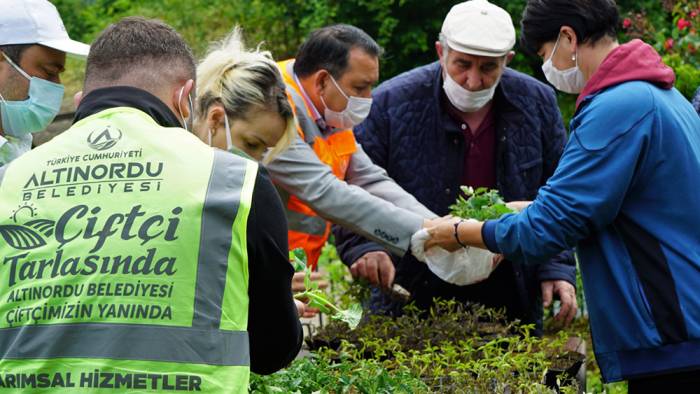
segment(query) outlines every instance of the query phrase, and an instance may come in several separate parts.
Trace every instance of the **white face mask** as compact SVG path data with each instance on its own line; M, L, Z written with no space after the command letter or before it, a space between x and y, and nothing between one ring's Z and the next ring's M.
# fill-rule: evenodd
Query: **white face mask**
M451 78L445 67L443 65L444 75L444 79L443 88L448 98L454 107L463 112L475 112L482 108L491 101L494 95L500 79L489 88L477 91L470 91L464 88Z
M234 148L232 141L231 133L229 123L228 117L225 113L224 115L224 119L226 135L226 139L227 145L226 150L231 152ZM208 136L208 142L209 146L212 146L212 131L210 128Z
M340 112L333 111L327 106L322 96L320 97L325 109L324 117L325 121L329 126L341 129L351 128L360 123L369 115L372 103L372 98L363 98L346 95L334 79L332 75L329 74L332 82L340 92L348 101L346 108Z
M577 94L582 91L586 84L583 73L581 71L578 66L576 53L571 59L577 61L574 67L564 70L558 70L553 66L552 59L558 47L560 35L555 44L552 53L543 65L542 70L547 80L557 89L566 93Z
M64 86L36 77L32 77L10 59L4 52L0 52L4 58L18 73L29 81L28 98L21 101L6 101L4 97L0 94L0 112L2 119L2 126L6 134L17 136L43 131L53 120L59 112L64 94Z

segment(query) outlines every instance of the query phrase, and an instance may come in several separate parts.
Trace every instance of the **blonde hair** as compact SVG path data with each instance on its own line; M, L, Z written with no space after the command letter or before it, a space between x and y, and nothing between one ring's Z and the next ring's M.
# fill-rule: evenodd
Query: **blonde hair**
M264 163L268 163L290 146L296 135L296 123L292 109L287 99L285 85L276 64L269 51L261 51L259 46L254 50L246 50L243 42L240 28L236 28L224 39L210 48L208 54L199 64L197 70L197 97L195 107L195 117L200 118L205 117L210 106L216 103L222 104L229 119L246 119L252 110L263 109L276 112L286 120L287 126L283 135L265 157Z

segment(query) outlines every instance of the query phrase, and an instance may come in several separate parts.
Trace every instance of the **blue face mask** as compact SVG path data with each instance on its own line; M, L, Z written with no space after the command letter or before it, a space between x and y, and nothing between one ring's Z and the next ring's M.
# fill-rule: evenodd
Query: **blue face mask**
M53 120L59 112L64 93L64 86L36 77L31 77L7 56L7 55L1 53L13 68L29 81L28 99L21 101L6 101L0 94L0 115L2 119L2 128L7 135L19 136L44 130Z

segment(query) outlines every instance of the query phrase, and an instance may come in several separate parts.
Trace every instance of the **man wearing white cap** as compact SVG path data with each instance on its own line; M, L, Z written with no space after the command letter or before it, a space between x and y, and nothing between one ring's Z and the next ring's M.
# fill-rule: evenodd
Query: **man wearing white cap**
M60 75L64 70L66 53L86 57L90 46L70 39L55 6L45 0L0 0L0 83L0 165L4 165L31 149L32 133L44 130L59 112L65 88L60 83Z
M455 5L445 18L436 48L439 61L410 71L385 82L373 92L374 103L368 118L355 129L357 138L373 161L387 170L390 177L432 211L440 215L448 214L460 191L460 185L498 189L507 201L531 200L553 172L564 147L566 135L553 90L539 81L506 67L514 55L512 51L516 38L512 20L506 11L484 0L472 0ZM468 286L454 286L441 280L411 256L397 260L396 282L409 290L418 306L427 308L435 297L477 302L493 307L505 307L509 317L536 324L541 320L542 310L541 296L547 306L556 294L562 302L559 320L570 321L576 313L575 282L575 266L572 254L567 252L535 269L504 260L486 281ZM336 235L342 259L351 263L360 253L383 248L337 228ZM377 293L373 297L375 307L395 312L396 306Z

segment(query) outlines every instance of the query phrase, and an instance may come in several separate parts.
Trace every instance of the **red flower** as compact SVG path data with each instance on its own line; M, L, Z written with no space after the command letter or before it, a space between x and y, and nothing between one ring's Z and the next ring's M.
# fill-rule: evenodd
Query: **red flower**
M665 42L664 44L664 48L667 50L669 50L673 47L674 43L674 41L672 38L668 38Z
M692 11L691 10L690 16L691 18L695 18L698 14L698 11L696 10Z
M623 27L624 29L628 29L632 24L632 22L629 18L625 18L623 21Z
M677 23L677 26L680 31L692 26L690 22L683 18L680 18Z

